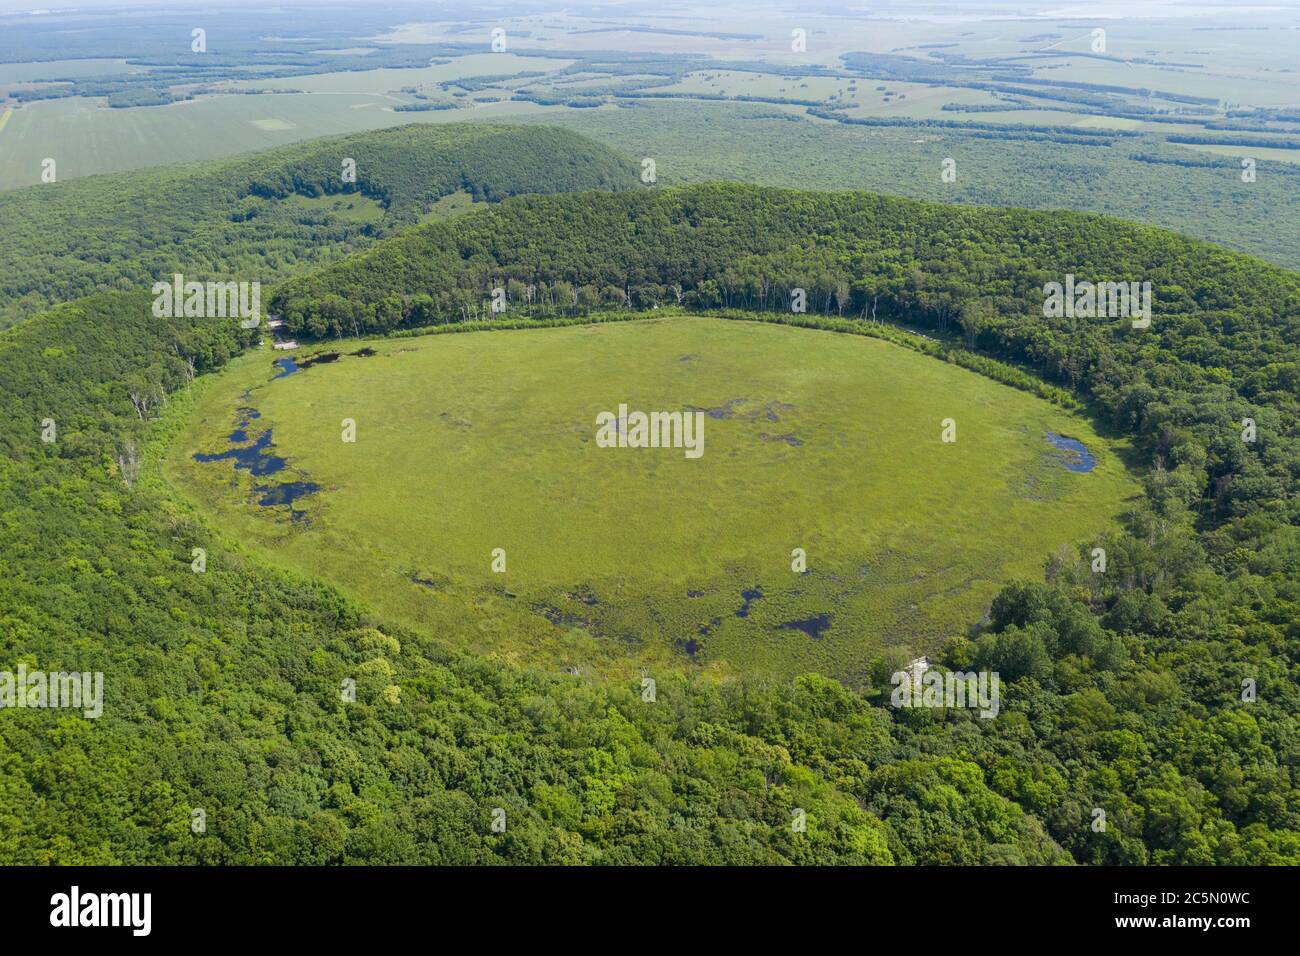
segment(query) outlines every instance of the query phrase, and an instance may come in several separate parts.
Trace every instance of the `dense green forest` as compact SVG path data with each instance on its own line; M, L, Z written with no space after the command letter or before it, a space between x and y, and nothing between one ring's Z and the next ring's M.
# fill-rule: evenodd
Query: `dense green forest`
M1017 699L1010 719L957 744L957 735L926 737L934 750L973 754L1000 793L1018 799L1077 860L1092 862L1293 861L1299 847L1294 769L1299 533L1300 281L1295 274L1160 230L1082 214L958 209L870 196L802 193L728 185L606 196L522 197L461 221L416 229L318 275L286 284L275 298L291 326L309 334L334 335L485 317L489 289L504 286L516 316L565 315L613 306L768 309L773 320L835 327L845 319L906 322L986 355L1017 363L1077 394L1109 425L1135 436L1148 462L1147 501L1107 545L1111 571L1092 575L1085 551L1048 555L1046 582L1011 585L994 604L989 625L972 639L954 638L945 663L986 666L1011 675ZM1127 319L1045 318L1042 287L1068 273L1097 281L1151 281L1154 291L1153 325L1135 330ZM1104 839L1086 832L1084 806L1119 807L1126 822ZM813 315L790 315L789 294L806 287ZM895 734L917 731L908 719L894 719ZM1258 700L1241 699L1246 680L1258 688ZM1242 440L1246 418L1258 427L1253 441Z
M106 289L137 289L181 271L189 278L272 282L344 255L397 228L417 222L443 196L464 190L480 201L496 201L515 194L599 188L624 189L637 182L632 164L612 151L574 133L548 128L456 124L437 127L419 125L315 141L218 162L88 178L0 193L0 218L6 225L7 240L0 252L0 327L20 321L50 304ZM329 195L354 196L354 206L376 205L382 214L367 218L347 209L285 203L291 195L310 199ZM343 159L355 160L355 182L344 180Z
M831 682L811 675L791 683L724 687L683 676L665 677L654 705L642 702L639 687L601 686L449 653L431 636L382 629L373 615L322 587L256 566L204 527L156 480L145 442L164 436L192 386L250 341L229 323L154 319L145 294L106 293L52 310L0 338L0 402L4 411L0 468L0 642L12 667L99 670L106 674L105 714L95 722L49 710L11 710L0 723L0 863L882 863L912 861L1062 862L1069 859L1014 800L993 790L971 756L927 757L924 740L892 732L888 713ZM132 395L169 403L161 418L138 415ZM356 681L356 702L343 704L338 688L349 676ZM208 548L206 572L192 571L193 547ZM794 809L807 811L807 833L791 831ZM504 834L490 830L496 807L511 821ZM57 441L40 441L46 418L57 424ZM948 794L943 809L928 804L932 786ZM205 812L206 832L190 829L195 809Z
M867 126L807 118L772 106L701 101L635 100L616 110L549 111L536 121L576 129L631 156L656 158L659 184L679 185L726 179L779 187L864 190L933 201L1047 209L1063 208L1107 214L1158 225L1256 255L1294 270L1300 263L1300 166L1260 159L1255 183L1241 182L1240 158L1232 155L1215 156L1172 145L1157 136L1089 136L1073 126L1071 138L1086 141L1074 149L1026 129L1005 138L1003 132L928 125L927 121L899 119L897 125ZM950 157L956 160L955 182L941 179L942 160Z
M1008 585L970 636L953 636L940 665L997 669L1005 680L1000 718L982 721L967 711L900 711L888 707L889 660L860 691L812 674L790 682L715 684L683 674L660 680L657 703L643 703L636 687L605 686L448 652L434 636L399 631L325 587L259 567L194 516L158 478L154 453L184 416L191 394L252 338L229 323L152 318L144 292L108 292L58 307L0 336L0 639L9 665L106 673L102 719L20 709L0 720L3 862L403 862L1300 863L1300 807L1296 787L1300 602L1300 447L1295 426L1300 377L1300 279L1293 273L1152 228L1092 216L938 206L872 196L710 186L678 190L515 198L454 222L421 226L277 292L274 302L298 333L325 336L490 318L483 301L498 282L511 298L502 325L659 303L754 314L828 328L898 322L928 330L934 352L1018 364L1077 396L1113 427L1135 436L1149 464L1146 501L1105 544L1111 571L1092 575L1086 551L1045 555L1045 579ZM1117 319L1074 321L1043 317L1040 287L1072 271L1081 278L1152 281L1155 321L1143 331ZM299 188L289 173L244 181L269 193ZM809 313L791 316L785 298L793 286L809 290ZM1243 417L1258 421L1258 441L1241 442ZM356 679L357 702L341 702L340 682ZM192 548L207 548L207 571L192 571ZM504 834L490 829L496 807L512 821ZM807 810L807 834L791 831L794 810ZM1255 681L1258 699L1242 701L1242 681ZM193 810L205 811L206 831L192 832ZM57 425L56 441L41 441L47 418Z

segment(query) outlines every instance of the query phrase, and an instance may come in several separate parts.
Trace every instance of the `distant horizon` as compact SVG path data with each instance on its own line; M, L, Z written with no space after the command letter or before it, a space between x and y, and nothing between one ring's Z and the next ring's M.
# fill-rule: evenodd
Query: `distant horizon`
M1121 19L1179 18L1227 13L1266 13L1300 9L1300 0L1278 0L1262 3L1252 0L1208 0L1186 3L1175 0L1138 0L1131 2L1080 3L1058 0L1032 0L1028 4L1003 0L951 0L944 4L903 0L870 5L846 3L839 9L800 10L797 0L761 2L742 5L755 10L778 10L807 17L846 15L889 19L911 15L923 19L956 8L992 18ZM266 4L251 0L81 0L74 3L43 4L13 0L0 0L0 16L58 16L120 12L202 9L214 11L254 7L266 11L304 7L356 6L354 0L296 0ZM447 0L426 2L402 1L366 4L368 10L414 8L426 11L431 22L446 17L472 16L476 17L534 15L539 12L574 13L574 8L558 0L554 3L539 2L483 4ZM654 18L668 11L698 11L698 6L685 0L665 0L652 11L634 0L589 0L581 8L612 12L623 7L628 17ZM722 5L709 8L714 11L726 8Z

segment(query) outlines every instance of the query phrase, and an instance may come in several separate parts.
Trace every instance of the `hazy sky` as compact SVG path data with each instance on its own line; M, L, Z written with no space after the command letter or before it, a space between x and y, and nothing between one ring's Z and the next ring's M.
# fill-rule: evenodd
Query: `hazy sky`
M933 13L945 10L967 12L980 11L1095 18L1184 16L1219 10L1241 12L1295 9L1300 7L1300 0L915 0L851 0L840 5L846 14L867 11L894 16L910 7ZM410 0L390 4L383 0L291 0L279 5L257 0L72 0L68 2L32 0L0 0L0 13L43 11L67 12L124 9L171 10L197 8L215 10L248 7L263 10L285 7L336 5L378 7L425 8L430 20L448 17L483 15L488 7L495 13L502 7L512 8L508 0L485 3L474 0L431 0L421 3ZM696 9L707 15L710 6L698 0L608 0L556 0L552 3L531 0L517 5L521 13L540 8L559 11L569 7L606 9L613 13L622 8L645 15L679 8ZM757 0L757 7L797 10L804 0ZM823 11L829 5L817 4Z

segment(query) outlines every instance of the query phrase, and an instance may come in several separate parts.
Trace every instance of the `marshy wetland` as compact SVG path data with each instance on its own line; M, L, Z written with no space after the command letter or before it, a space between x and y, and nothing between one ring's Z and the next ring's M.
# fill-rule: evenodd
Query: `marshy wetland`
M1121 462L1124 449L1094 432L1085 418L962 369L878 340L731 320L685 316L553 329L479 332L366 342L343 353L321 346L268 366L265 350L240 360L206 393L168 461L172 478L240 541L274 561L324 577L349 592L377 594L376 605L401 621L512 659L601 671L654 663L732 672L794 673L818 668L852 682L886 648L927 652L968 629L1006 579L1040 573L1043 556L1107 530L1138 487ZM698 414L706 424L706 452L696 460L668 448L602 447L596 440L597 414L620 404ZM941 422L956 420L957 441L943 442ZM505 572L493 571L493 549L504 551ZM795 571L794 549L803 549L807 566Z

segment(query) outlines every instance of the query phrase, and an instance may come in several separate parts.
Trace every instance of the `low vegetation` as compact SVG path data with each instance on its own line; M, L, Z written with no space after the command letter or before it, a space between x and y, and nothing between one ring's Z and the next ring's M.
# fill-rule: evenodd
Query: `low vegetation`
M552 329L372 340L319 348L286 378L262 349L244 358L198 401L168 470L211 510L212 522L274 562L324 578L443 639L513 660L635 676L646 666L790 676L813 670L864 687L889 659L933 653L979 620L1002 582L1038 572L1044 554L1106 531L1139 491L1118 454L1084 419L960 368L881 341L775 325L683 316ZM638 450L597 447L595 417L622 404L634 410L684 410L704 420L698 459L677 448ZM268 453L288 461L281 474L193 456L252 446L270 432ZM1081 439L1096 463L1089 472L1070 472L1048 435ZM262 505L272 488L317 488L290 505ZM941 423L954 415L961 439L944 444ZM344 418L357 423L356 443L339 440ZM508 555L506 574L492 571L492 550ZM807 554L806 573L794 571L796 547Z

